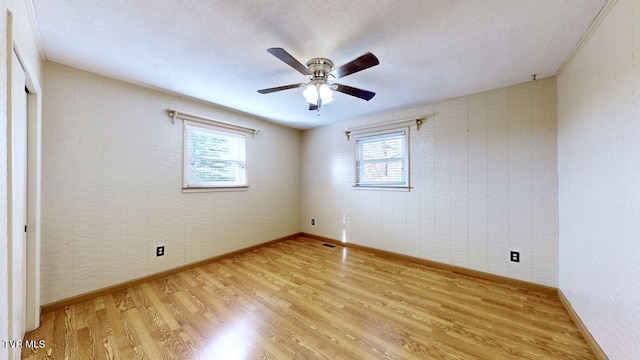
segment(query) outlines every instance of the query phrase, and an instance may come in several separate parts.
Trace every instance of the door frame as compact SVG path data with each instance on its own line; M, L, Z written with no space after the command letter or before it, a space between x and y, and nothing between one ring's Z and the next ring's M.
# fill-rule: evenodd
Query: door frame
M25 78L27 94L27 224L28 228L27 235L27 257L26 330L30 331L39 327L40 323L41 298L40 275L41 219L41 132L40 109L40 92L31 79L29 72L25 68Z
M18 46L14 41L13 51L20 62L17 66L21 66L25 74L25 91L27 91L27 221L27 241L26 248L27 260L26 317L26 331L30 331L39 327L40 321L41 300L40 283L40 257L41 235L41 115L41 92L38 84L34 81L29 68L20 53ZM11 63L12 67L17 65Z
M20 47L13 35L13 12L7 11L7 112L8 130L13 122L13 108L11 90L13 86L12 75L15 66L20 66L24 72L25 78L24 88L27 93L26 124L26 133L27 151L26 162L27 176L26 180L27 234L25 247L27 279L26 288L26 303L22 304L26 315L25 331L35 330L40 324L41 299L40 292L40 258L41 236L41 99L41 87L34 75L38 72L31 68L29 64L21 54ZM8 222L8 235L13 233L11 226L13 215L9 211ZM11 194L13 187L10 177L7 181L7 195ZM9 315L9 330L13 331L12 319ZM9 303L12 299L12 289L9 289ZM18 63L14 63L13 54L18 58ZM10 200L8 199L7 209L11 210ZM10 348L10 356L16 356L12 352ZM6 160L11 161L9 155ZM8 132L7 137L12 136Z
M8 225L8 246L9 264L8 268L9 316L9 340L21 340L26 329L26 313L27 293L26 289L27 273L27 233L28 211L28 148L27 113L26 94L23 93L26 81L24 68L16 52L12 50L11 54L10 71L8 75L10 85L7 94L9 101L7 135L7 151L8 207L10 218ZM20 354L20 349L9 347L10 358Z

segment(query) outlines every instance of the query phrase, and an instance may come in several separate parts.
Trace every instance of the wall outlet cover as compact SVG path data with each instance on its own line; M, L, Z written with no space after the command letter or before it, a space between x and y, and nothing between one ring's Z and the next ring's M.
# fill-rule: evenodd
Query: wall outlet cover
M517 251L511 251L510 254L510 261L515 262L519 262L519 252Z

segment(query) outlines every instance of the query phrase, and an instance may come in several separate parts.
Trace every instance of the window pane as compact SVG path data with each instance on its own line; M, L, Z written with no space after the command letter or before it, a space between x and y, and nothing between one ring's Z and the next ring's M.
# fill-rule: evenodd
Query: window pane
M192 125L186 125L186 173L186 187L209 187L246 186L245 151L245 139L243 135L235 134Z
M397 158L402 157L403 149L403 138L392 138L390 139L374 141L366 141L362 143L361 151L363 160L379 159L384 158Z
M408 186L407 173L407 148L406 131L395 131L393 132L364 136L356 138L357 147L356 178L356 185L383 186Z
M361 182L403 182L402 161L386 161L384 162L364 162L362 166L362 175Z
M237 162L216 160L201 158L193 158L191 164L191 169L189 183L192 184L220 183L236 183L239 181L240 173L244 169L244 165Z

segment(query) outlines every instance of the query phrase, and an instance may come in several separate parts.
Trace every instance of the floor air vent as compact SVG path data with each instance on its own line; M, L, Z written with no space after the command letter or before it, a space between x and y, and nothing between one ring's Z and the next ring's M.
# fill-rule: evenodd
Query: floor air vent
M323 246L329 247L331 248L335 248L335 245L324 243Z

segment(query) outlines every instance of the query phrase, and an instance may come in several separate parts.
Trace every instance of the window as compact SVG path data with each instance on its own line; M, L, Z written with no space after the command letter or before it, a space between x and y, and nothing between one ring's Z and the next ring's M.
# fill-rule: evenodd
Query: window
M408 163L408 128L380 132L360 134L355 137L356 143L356 187L388 187L409 188Z
M244 134L219 127L185 121L184 136L184 189L235 188L247 187L246 165L245 163L246 151Z

